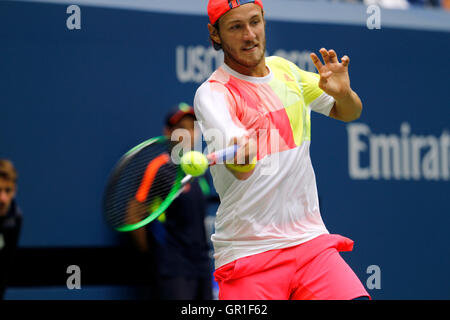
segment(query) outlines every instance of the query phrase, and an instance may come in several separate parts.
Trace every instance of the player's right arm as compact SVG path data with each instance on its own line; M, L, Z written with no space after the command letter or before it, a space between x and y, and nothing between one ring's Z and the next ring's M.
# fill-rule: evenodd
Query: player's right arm
M238 180L245 180L253 173L255 164L256 148L256 144L255 140L251 138L244 126L239 120L238 113L239 111L235 101L227 89L221 84L217 82L205 82L199 88L196 93L194 100L194 108L196 117L209 148L208 152L211 152L222 149L232 144L236 144L240 147L232 163L226 163L226 167Z

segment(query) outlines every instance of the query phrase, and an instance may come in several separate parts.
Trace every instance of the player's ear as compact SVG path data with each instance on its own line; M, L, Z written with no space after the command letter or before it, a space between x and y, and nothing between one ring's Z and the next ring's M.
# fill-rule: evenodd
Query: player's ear
M209 24L208 23L208 28L211 40L218 44L222 44L221 43L218 30L213 25Z

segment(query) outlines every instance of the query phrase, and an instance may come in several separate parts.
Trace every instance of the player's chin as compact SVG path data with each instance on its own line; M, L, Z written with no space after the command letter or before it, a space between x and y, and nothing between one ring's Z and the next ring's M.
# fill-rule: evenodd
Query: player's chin
M241 59L241 64L247 66L245 67L252 68L257 67L260 63L262 59L262 56L260 55L255 55L251 54L253 55L242 55L240 61Z

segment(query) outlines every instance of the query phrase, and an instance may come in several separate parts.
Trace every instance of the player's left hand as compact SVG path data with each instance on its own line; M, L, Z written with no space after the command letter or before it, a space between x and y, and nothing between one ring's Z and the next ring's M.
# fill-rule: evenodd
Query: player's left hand
M338 100L349 95L352 91L350 86L350 82L348 70L348 66L350 61L349 57L345 55L341 58L341 62L339 62L335 51L323 48L319 50L323 59L324 65L320 60L315 53L311 53L310 56L319 73L320 77L319 83L318 85L324 92Z

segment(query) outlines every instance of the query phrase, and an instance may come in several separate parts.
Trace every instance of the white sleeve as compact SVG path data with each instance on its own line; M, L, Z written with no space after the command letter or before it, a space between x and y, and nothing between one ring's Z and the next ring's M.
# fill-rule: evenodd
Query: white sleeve
M335 99L327 94L323 93L310 104L310 108L314 111L322 114L326 116L329 116L331 110L334 105L335 101Z
M210 82L205 82L200 86L195 95L194 102L194 108L197 120L205 140L208 146L208 152L211 152L225 148L229 145L233 137L239 137L244 136L248 133L243 126L239 126L236 116L231 115L229 110L234 110L227 105L227 100L224 93L217 90L212 90Z

